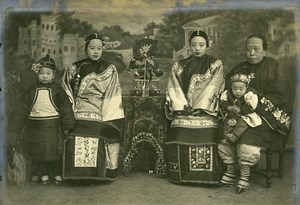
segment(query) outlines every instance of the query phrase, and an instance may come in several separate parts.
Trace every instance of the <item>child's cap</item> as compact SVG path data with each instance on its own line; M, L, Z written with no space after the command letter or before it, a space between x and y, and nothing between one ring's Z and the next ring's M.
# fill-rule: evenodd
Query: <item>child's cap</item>
M251 74L252 75L247 75L238 73L238 74L233 75L230 79L230 81L231 83L236 82L242 82L248 85L250 82L252 77L253 78L255 77Z
M49 68L53 70L55 70L55 62L51 57L50 59L50 54L47 54L45 57L41 58L39 62L41 66L41 67L45 67Z

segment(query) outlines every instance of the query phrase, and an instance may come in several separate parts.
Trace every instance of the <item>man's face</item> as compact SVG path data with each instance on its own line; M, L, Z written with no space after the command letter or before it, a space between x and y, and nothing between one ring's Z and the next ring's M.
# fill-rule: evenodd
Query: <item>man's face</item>
M266 52L263 48L263 42L261 39L254 37L249 39L248 39L246 43L246 50L247 58L248 62L252 64L256 64L262 61L264 56L265 56Z

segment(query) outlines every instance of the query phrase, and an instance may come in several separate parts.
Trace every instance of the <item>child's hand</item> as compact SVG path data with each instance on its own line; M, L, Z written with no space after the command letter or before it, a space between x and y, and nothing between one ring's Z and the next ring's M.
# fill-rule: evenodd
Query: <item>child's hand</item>
M235 106L228 106L227 109L227 111L232 112L234 112L235 108Z
M199 109L197 110L192 111L192 115L196 116L200 116L203 112L203 111Z
M230 133L226 135L225 138L226 140L232 143L235 143L237 140L237 136L234 134Z
M239 107L235 106L234 107L234 111L232 111L236 114L240 113L241 111Z
M226 109L229 111L236 114L241 112L240 108L236 106L230 106Z
M222 139L221 142L223 144L232 144L230 142L225 139Z

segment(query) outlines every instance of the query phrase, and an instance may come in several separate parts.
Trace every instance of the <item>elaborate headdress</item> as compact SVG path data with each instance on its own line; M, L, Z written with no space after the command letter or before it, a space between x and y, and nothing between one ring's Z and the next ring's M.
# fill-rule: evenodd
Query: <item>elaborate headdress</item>
M248 75L238 73L238 74L233 75L230 79L231 84L232 83L235 82L242 82L248 85L249 85L250 82L252 78L256 78L254 77L254 73L252 73Z

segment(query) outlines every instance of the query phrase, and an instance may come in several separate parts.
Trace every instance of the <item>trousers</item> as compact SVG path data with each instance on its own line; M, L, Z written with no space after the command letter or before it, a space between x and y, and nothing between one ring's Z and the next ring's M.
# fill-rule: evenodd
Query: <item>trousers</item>
M227 164L233 164L238 163L241 165L245 165L252 166L256 164L259 161L260 157L260 152L261 148L256 146L244 144L231 144L219 143L218 146L218 152L220 157L226 165Z

